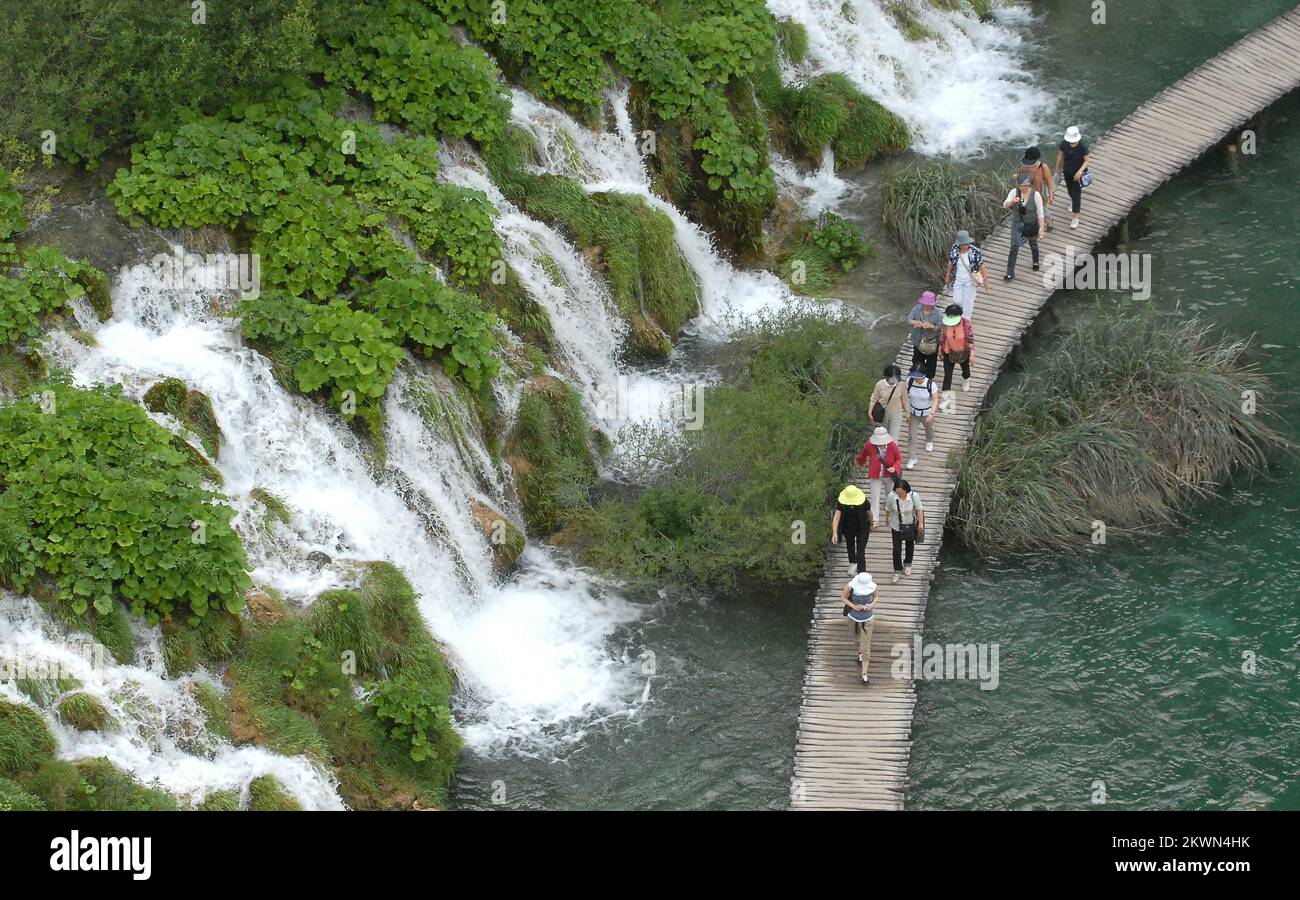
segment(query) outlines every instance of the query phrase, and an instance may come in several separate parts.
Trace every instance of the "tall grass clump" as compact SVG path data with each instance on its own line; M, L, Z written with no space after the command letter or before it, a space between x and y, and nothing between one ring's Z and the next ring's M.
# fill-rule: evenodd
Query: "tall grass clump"
M963 173L946 163L920 163L901 167L890 176L884 191L883 216L885 225L916 266L927 275L944 273L954 234L961 229L967 229L977 241L987 235L1002 217L1004 211L1000 204L1003 195L1001 184L994 175L983 173Z
M759 77L756 89L772 120L774 138L789 151L807 160L818 161L828 144L834 153L836 169L854 168L882 155L907 148L910 133L902 119L863 93L842 72L817 76L804 85L783 85L774 65Z
M1205 495L1234 472L1252 475L1263 470L1272 452L1289 445L1260 410L1243 412L1243 391L1269 397L1269 380L1247 359L1248 341L1213 335L1210 325L1196 318L1174 318L1147 308L1096 310L1055 341L978 419L971 447L960 467L952 523L966 543L983 553L1076 548L1087 544L1094 520L1105 521L1109 535L1138 533L1176 521L1189 501Z
M630 441L648 474L649 487L633 499L608 499L580 523L588 560L629 577L680 579L710 587L730 588L748 572L760 572L767 581L790 581L814 577L822 564L822 542L812 537L829 519L828 498L847 475L867 430L869 386L877 379L885 357L864 344L861 325L847 312L832 312L811 304L757 318L743 325L737 341L743 364L729 380L704 391L700 429L663 432L642 442ZM800 542L795 523L804 522L808 537Z

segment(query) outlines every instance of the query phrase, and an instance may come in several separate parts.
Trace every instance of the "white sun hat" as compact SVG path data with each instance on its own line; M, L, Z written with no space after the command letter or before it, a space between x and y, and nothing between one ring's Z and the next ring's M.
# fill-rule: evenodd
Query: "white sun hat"
M1064 139L1068 142L1076 142L1081 140L1081 133L1078 127L1073 125L1068 127L1064 134Z
M854 594L861 595L867 595L872 594L876 591L877 587L876 583L873 578L869 573L863 572L856 575L849 584Z
M890 433L885 427L877 425L869 439L870 443L877 446L887 446L892 440Z

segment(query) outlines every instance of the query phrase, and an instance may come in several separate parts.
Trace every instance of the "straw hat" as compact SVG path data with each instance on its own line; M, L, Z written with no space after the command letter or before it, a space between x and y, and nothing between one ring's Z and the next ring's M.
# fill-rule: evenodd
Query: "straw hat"
M1078 127L1073 125L1068 127L1064 134L1064 139L1068 142L1073 143L1081 140L1081 133Z
M866 498L865 495L857 486L850 484L843 489L838 496L838 502L848 506L857 506L863 504Z
M878 446L886 446L890 443L892 439L888 430L883 426L877 426L873 432L869 439L869 443Z
M869 573L863 572L854 576L850 584L853 593L860 595L868 595L872 594L876 591L877 587L876 583L873 578Z

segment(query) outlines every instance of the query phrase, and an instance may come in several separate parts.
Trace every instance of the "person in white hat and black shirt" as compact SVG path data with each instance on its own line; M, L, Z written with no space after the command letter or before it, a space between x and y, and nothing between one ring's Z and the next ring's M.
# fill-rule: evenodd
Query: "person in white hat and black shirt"
M1070 197L1072 217L1070 228L1074 229L1078 227L1080 219L1082 190L1085 174L1088 170L1090 149L1082 140L1081 132L1077 126L1069 126L1064 135L1064 139L1059 146L1055 169L1061 174Z
M860 667L862 684L869 684L870 680L868 673L871 650L870 644L873 631L878 597L878 586L870 574L865 572L860 572L843 588L842 595L846 616L853 625L857 646L857 654Z

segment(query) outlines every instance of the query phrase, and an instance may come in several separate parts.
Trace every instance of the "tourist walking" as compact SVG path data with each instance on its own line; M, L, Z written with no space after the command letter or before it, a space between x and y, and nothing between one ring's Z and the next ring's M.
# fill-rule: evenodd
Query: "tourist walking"
M1040 225L1045 219L1045 211L1042 196L1033 186L1030 176L1022 175L1017 186L1011 190L1002 206L1011 210L1011 244L1008 256L1005 280L1014 280L1019 247L1028 241L1032 255L1032 267L1035 272L1040 269L1039 236Z
M878 586L869 573L860 572L846 584L842 592L845 614L853 626L857 649L857 655L863 684L869 684L870 680L868 673L871 651L870 644L874 626L874 620L878 599Z
M864 553L869 534L870 520L873 516L868 515L865 494L855 485L849 484L838 495L832 522L832 543L836 544L843 538L848 558L849 574L855 574L865 570Z
M883 376L876 384L870 399L869 405L872 421L877 425L884 425L895 442L899 440L905 409L905 392L902 371L897 365L890 364L883 370Z
M1020 166L1015 181L1018 185L1018 177L1028 175L1031 179L1031 185L1042 195L1045 205L1044 232L1051 232L1054 226L1051 205L1055 196L1052 169L1041 158L1041 152L1037 146L1027 147L1020 162Z
M987 283L988 273L981 250L975 245L968 231L963 229L958 231L951 250L945 281L952 284L954 301L962 307L964 317L968 319L973 317L977 289Z
M971 365L973 361L973 327L971 321L962 317L960 306L954 303L946 307L941 336L940 353L944 368L941 390L945 394L951 390L954 366L960 365L962 376L962 390L968 392L971 374Z
M902 576L911 574L915 544L924 540L925 517L921 499L906 480L900 480L886 502L886 521L891 530L893 574L893 582L898 582Z
M910 375L908 381L908 402L909 406L908 429L908 460L905 468L911 470L917 464L916 447L919 430L923 428L925 433L925 452L933 452L934 431L933 425L938 389L932 377L923 371L915 370Z
M885 481L889 480L891 485L902 473L902 457L900 448L885 427L877 426L857 456L855 461L859 467L868 466L871 524L873 528L879 523L881 489Z
M1090 150L1087 144L1083 142L1081 132L1077 126L1069 126L1064 135L1064 139L1059 145L1055 168L1060 173L1065 184L1070 198L1072 216L1070 228L1077 229L1080 219L1082 189L1090 182L1090 175L1088 171Z
M910 371L926 371L932 378L936 372L942 315L936 308L936 295L931 291L924 291L910 314L910 322L912 326L911 339L913 355Z

